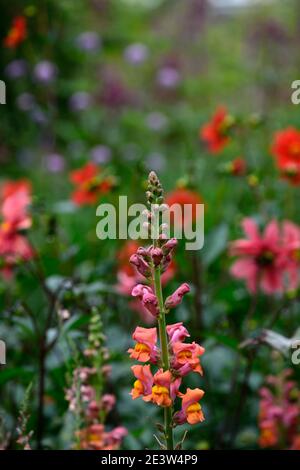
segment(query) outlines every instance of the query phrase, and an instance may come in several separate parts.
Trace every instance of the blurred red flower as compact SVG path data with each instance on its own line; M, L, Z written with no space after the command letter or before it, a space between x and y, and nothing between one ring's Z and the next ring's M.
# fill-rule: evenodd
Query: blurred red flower
M182 214L177 216L176 211L171 211L170 218L171 222L179 225L177 226L183 226L191 222L195 222L197 217L197 211L196 209L198 204L203 204L203 200L201 196L195 191L188 189L183 188L179 188L167 194L165 199L165 203L170 207L174 204L177 204L182 207ZM191 205L191 217L185 213L184 208L185 205Z
M292 184L299 185L300 183L300 131L292 127L289 127L276 133L275 133L273 142L271 148L271 154L275 157L277 165L283 177L288 179Z
M232 175L237 176L241 176L245 175L247 167L247 165L245 159L241 157L237 157L237 158L233 160L230 164L230 171Z
M23 16L18 16L13 19L11 28L9 30L7 35L4 39L4 46L8 48L14 48L16 47L26 39L27 35L27 21L25 17Z
M70 180L76 187L71 197L74 203L78 205L91 205L97 202L98 199L101 194L105 194L111 190L114 184L112 177L103 175L100 167L91 162L85 165L81 168L75 170L70 173Z
M26 179L19 179L21 180L17 180L13 181L14 180L7 181L3 183L0 189L0 195L1 195L0 199L3 200L11 196L20 191L27 194L29 197L31 194L32 190L32 186L30 181Z
M220 152L229 141L229 137L227 132L229 128L229 115L225 107L220 106L217 109L211 121L207 123L201 128L200 132L200 136L202 140L206 142L209 151L215 154Z

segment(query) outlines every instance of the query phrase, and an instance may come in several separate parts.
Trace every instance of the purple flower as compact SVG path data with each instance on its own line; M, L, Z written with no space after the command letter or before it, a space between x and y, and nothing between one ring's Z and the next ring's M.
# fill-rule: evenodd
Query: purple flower
M44 125L48 123L48 119L46 115L39 107L35 106L32 110L30 114L30 116L33 122L38 123L36 124Z
M49 61L45 60L40 62L35 66L34 71L33 73L36 80L37 81L41 83L46 84L53 82L56 78L57 76L57 69L56 65Z
M98 34L98 33L92 31L88 31L82 33L77 37L76 42L78 46L81 50L89 52L92 51L98 50L101 44L100 38Z
M35 99L33 95L29 93L25 92L21 94L16 98L16 103L18 108L22 111L28 111L32 110L35 104Z
M130 45L124 50L124 57L127 62L132 64L133 65L138 65L144 62L148 58L149 54L148 47L143 44L139 43L135 43Z
M166 165L165 156L157 152L151 152L146 158L147 166L155 171L160 172L158 171L163 171Z
M70 99L70 107L72 111L81 111L86 109L90 106L92 102L91 96L88 92L80 91L73 94Z
M55 153L45 156L45 164L50 173L58 173L63 171L65 167L65 161L64 157L59 154Z
M103 164L107 163L111 160L112 154L111 149L108 147L104 145L98 145L94 147L93 147L90 152L91 158L95 163L99 164Z
M151 112L146 118L146 124L148 128L154 131L159 131L166 127L168 121L167 117L163 114L159 112Z
M178 84L180 81L180 75L177 69L170 67L167 66L162 68L158 71L157 77L157 81L159 85L165 88L175 88Z
M26 74L27 70L27 64L25 60L21 59L17 59L12 61L6 66L5 71L6 76L12 79L16 79L21 78Z

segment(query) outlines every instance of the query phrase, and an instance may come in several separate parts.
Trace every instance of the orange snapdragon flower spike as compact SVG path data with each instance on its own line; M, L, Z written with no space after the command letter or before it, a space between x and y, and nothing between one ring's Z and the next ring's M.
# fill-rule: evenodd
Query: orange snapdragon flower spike
M229 137L227 133L229 126L229 116L225 107L221 106L217 108L217 109L211 121L206 124L201 128L200 133L201 138L207 145L209 152L216 154L222 151L223 149L229 141Z
M7 35L4 40L4 46L8 48L14 48L16 47L26 39L27 35L27 21L25 17L23 16L18 16L13 19L12 25Z
M105 194L111 190L114 184L112 177L103 177L101 168L91 162L89 162L81 168L75 170L70 173L70 180L76 187L75 191L72 194L72 199L75 204L80 205L92 205L96 203L99 198L100 194Z
M300 185L300 131L293 127L289 127L276 133L275 133L273 142L271 148L271 153L275 158L277 165L282 177L287 178L292 185Z
M186 394L182 394L178 395L182 398L182 409L177 413L175 417L175 421L179 424L183 424L184 422L188 422L190 424L195 424L204 421L204 416L199 402L204 395L204 391L198 388L194 389L187 388Z
M130 257L130 261L139 275L139 282L132 288L131 295L147 309L157 323L157 328L149 328L137 327L133 335L136 345L128 350L130 357L141 362L151 361L151 365L138 365L131 368L136 379L130 394L133 399L141 397L144 401L152 403L164 408L164 428L161 447L168 450L178 449L179 444L174 445L173 428L178 424L182 424L186 421L193 424L204 419L200 406L198 402L205 392L199 389L192 390L188 388L185 396L179 392L184 376L194 372L202 373L199 357L204 353L204 349L196 343L184 343L190 335L182 322L167 324L166 315L184 301L184 296L190 292L190 286L186 283L182 283L172 294L165 298L162 289L162 272L166 273L171 265L174 250L178 243L176 238L167 238L160 227L160 237L152 239L152 244L147 247L139 247L136 252ZM149 225L160 210L159 206L164 203L163 190L155 172L150 172L148 180L148 189L146 196L150 205L155 204L155 209L146 212ZM177 397L182 397L182 411L175 413ZM183 192L190 197L190 190L178 190ZM159 331L159 342L157 345L158 335ZM198 194L195 200L199 201Z

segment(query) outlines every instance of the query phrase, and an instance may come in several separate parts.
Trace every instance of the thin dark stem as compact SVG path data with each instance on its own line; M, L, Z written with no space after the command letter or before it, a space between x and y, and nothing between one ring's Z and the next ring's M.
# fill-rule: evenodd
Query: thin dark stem
M201 261L199 255L194 251L191 256L192 263L193 279L193 284L195 288L194 304L194 308L193 327L199 336L201 333L203 326L203 316L202 293L202 268Z
M37 448L42 450L42 445L44 430L44 405L45 383L45 379L46 369L45 364L46 356L45 343L46 339L43 335L40 342L39 361L39 372L38 395L38 399L37 422Z

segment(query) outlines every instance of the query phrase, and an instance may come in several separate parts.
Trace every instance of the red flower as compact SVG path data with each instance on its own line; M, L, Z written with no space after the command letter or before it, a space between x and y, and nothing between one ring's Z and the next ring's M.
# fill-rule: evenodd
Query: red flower
M299 228L290 223L285 222L281 231L277 221L274 220L269 223L262 234L259 231L256 222L250 218L245 218L242 223L246 238L232 242L230 249L231 255L241 257L231 266L231 274L236 278L245 280L249 291L254 294L259 287L267 294L271 294L297 288L299 283L297 254L300 244L300 233Z
M197 218L197 204L203 204L203 200L199 194L195 191L183 188L181 189L176 189L172 192L168 194L165 199L165 203L170 207L171 211L170 218L172 222L178 224L178 226L182 226L187 225L191 222L195 222ZM182 208L181 213L177 213L176 209L172 210L170 206L177 204ZM187 210L189 205L191 208L191 213Z
M229 121L229 116L225 107L220 106L217 109L211 121L205 124L200 131L200 136L206 143L210 152L215 154L220 152L229 141L229 138L227 132L230 126Z
M4 46L8 48L14 48L24 41L27 35L27 21L25 17L23 16L18 16L13 19L12 25L7 35L4 40Z
M30 196L32 191L32 187L31 182L26 179L19 179L21 180L17 180L13 181L14 180L7 181L1 186L0 193L0 199L3 200L11 196L20 191L27 194L29 196Z
M237 157L237 158L233 160L230 164L230 173L235 176L241 176L245 175L247 167L246 161L241 157Z
M275 134L273 143L271 148L271 152L276 160L277 165L283 177L288 179L291 183L296 185L300 184L300 131L292 127L287 128Z
M86 165L79 169L72 171L70 175L70 179L72 183L76 186L76 188L72 195L72 199L75 204L80 205L91 205L96 203L100 195L109 192L113 186L113 181L111 177L105 177L101 174L101 170L98 166L93 163L87 163Z

